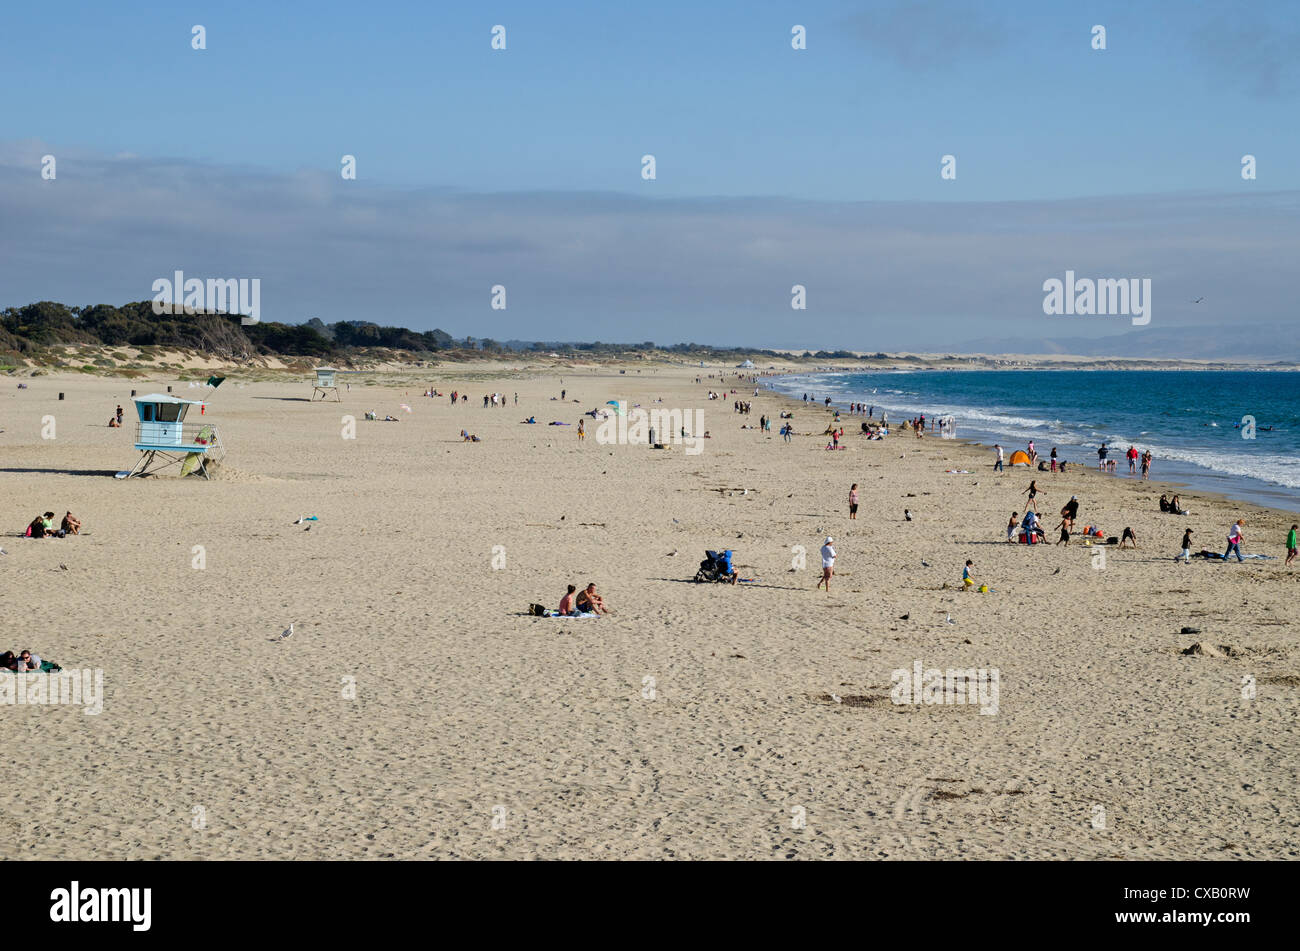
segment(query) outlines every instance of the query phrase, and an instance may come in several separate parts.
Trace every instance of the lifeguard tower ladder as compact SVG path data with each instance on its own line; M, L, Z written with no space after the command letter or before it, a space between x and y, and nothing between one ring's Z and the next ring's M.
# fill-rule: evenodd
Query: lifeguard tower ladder
M186 400L163 394L151 394L133 398L138 416L135 448L143 454L135 467L127 472L118 474L119 479L152 474L179 463L181 477L197 472L208 480L210 467L224 459L225 450L216 427L210 423L186 424L185 418L190 406L202 405L201 401Z
M326 400L332 390L336 402L342 400L335 379L336 369L327 367L320 367L315 369L316 378L312 396L312 401L316 400L318 392L322 401Z

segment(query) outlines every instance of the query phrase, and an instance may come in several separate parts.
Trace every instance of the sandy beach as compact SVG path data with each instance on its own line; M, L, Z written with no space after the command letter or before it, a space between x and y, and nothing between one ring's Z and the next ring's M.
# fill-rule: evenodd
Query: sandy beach
M113 479L137 460L129 390L203 394L174 379L126 380L70 373L0 383L3 650L29 648L69 669L103 670L103 707L0 705L10 757L9 781L0 786L1 857L45 859L777 858L1171 859L1296 857L1299 808L1297 568L1283 567L1284 538L1296 515L1184 490L1187 518L1160 514L1156 500L1170 485L1105 476L1081 465L1064 475L993 470L987 449L907 434L869 443L846 416L846 451L825 452L828 413L739 383L730 368L576 366L516 369L485 363L353 376L341 403L312 402L305 377L253 381L233 371L202 417L219 426L229 453L213 479ZM590 416L584 443L575 436L581 414L610 400L701 411L710 437L699 452L598 443ZM921 667L998 672L997 708L891 701L891 676ZM1077 493L1081 523L1137 532L1137 551L1054 545L1058 509ZM1174 563L1184 527L1217 552L1237 517L1246 519L1246 552L1277 556L1269 561ZM615 613L592 621L530 617L530 602L556 607L568 584L595 583ZM1049 545L1007 545L1004 525L1036 477ZM42 511L77 514L88 535L46 542L15 537ZM692 584L705 549L733 548L745 585ZM839 555L830 594L817 590L818 548L829 534ZM797 437L740 428L792 409ZM427 386L469 393L467 404L421 396ZM959 590L966 558L988 594ZM1195 642L1231 648L1225 656L1184 656ZM739 395L710 402L722 371ZM117 403L128 411L124 430L104 426ZM852 482L862 493L858 520L846 517ZM506 408L482 408L490 391L506 393ZM733 415L732 398L752 401L752 415Z

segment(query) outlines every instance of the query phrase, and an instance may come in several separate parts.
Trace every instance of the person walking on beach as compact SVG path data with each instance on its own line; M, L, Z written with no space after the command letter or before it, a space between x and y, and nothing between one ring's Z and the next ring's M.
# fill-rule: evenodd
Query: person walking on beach
M1004 471L1004 460L1002 447L996 443L994 447L995 456L994 471Z
M1035 499L1038 492L1039 491L1036 486L1036 480L1031 480L1031 483L1029 487L1026 491L1028 497L1027 506L1027 511L1032 509L1036 511L1036 506Z
M1103 442L1098 450L1098 469L1105 471L1108 452L1107 446Z
M1062 518L1067 522L1068 526L1071 530L1078 513L1079 503L1076 495L1072 495L1070 501L1062 508L1061 513Z
M1190 528L1185 530L1181 545L1181 556L1184 564L1189 564L1191 555L1191 541L1192 529Z
M1226 563L1230 554L1235 553L1239 562L1243 562L1244 560L1240 551L1240 545L1244 538L1244 520L1239 519L1230 527L1227 541L1228 545L1222 560Z
M578 424L577 435L579 441L585 441L585 430L584 426L585 420L580 420Z
M1070 536L1069 528L1063 516L1061 521L1057 527L1060 531L1060 536L1056 545L1064 544L1068 547Z
M1013 512L1007 525L1006 530L1006 541L1013 544L1015 540L1015 533L1018 523L1018 512Z
M1058 452L1056 447L1053 447L1050 452L1050 469L1051 473L1056 473L1058 470Z
M1284 565L1289 566L1296 557L1297 553L1297 524L1293 524L1288 534L1286 543L1287 549L1287 556Z
M1141 466L1141 477L1144 481L1148 478L1152 461L1152 454L1150 450L1148 450L1142 455Z
M832 544L834 539L828 535L821 549L822 567L822 577L817 586L819 589L824 583L826 591L829 595L829 585L833 572L833 568L836 554Z
M853 483L849 493L849 518L856 521L856 515L858 507L858 483Z
M1137 470L1138 450L1131 444L1126 453L1128 464L1128 470L1130 475L1135 475Z

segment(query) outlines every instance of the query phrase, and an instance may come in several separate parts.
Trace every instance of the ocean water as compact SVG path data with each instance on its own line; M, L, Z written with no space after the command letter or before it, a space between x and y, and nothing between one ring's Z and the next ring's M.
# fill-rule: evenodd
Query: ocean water
M817 373L777 378L767 385L798 400L806 392L820 401L829 396L837 407L858 401L888 412L891 423L925 412L927 418L954 415L957 437L989 444L1002 443L1008 456L1032 439L1042 459L1056 446L1061 458L1096 468L1096 449L1105 441L1117 463L1117 477L1128 477L1124 453L1131 444L1154 453L1151 478L1176 482L1275 508L1300 511L1300 372L1198 371L980 370L908 370L861 373ZM1244 438L1243 419L1254 417L1254 439Z

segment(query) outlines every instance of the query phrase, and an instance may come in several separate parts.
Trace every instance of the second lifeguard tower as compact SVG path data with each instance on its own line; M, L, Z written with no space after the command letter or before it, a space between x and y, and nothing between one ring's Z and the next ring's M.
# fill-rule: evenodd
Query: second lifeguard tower
M180 476L184 476L196 471L207 480L210 466L224 458L225 450L216 427L210 423L186 423L186 416L192 406L203 405L201 401L186 400L163 394L150 394L133 398L138 416L135 448L143 454L140 460L131 471L118 474L119 479L152 474L175 464L181 464Z
M314 370L316 377L312 397L312 401L316 400L318 392L322 401L327 399L328 395L332 392L336 401L341 401L339 390L335 381L336 369L328 367L319 367Z

